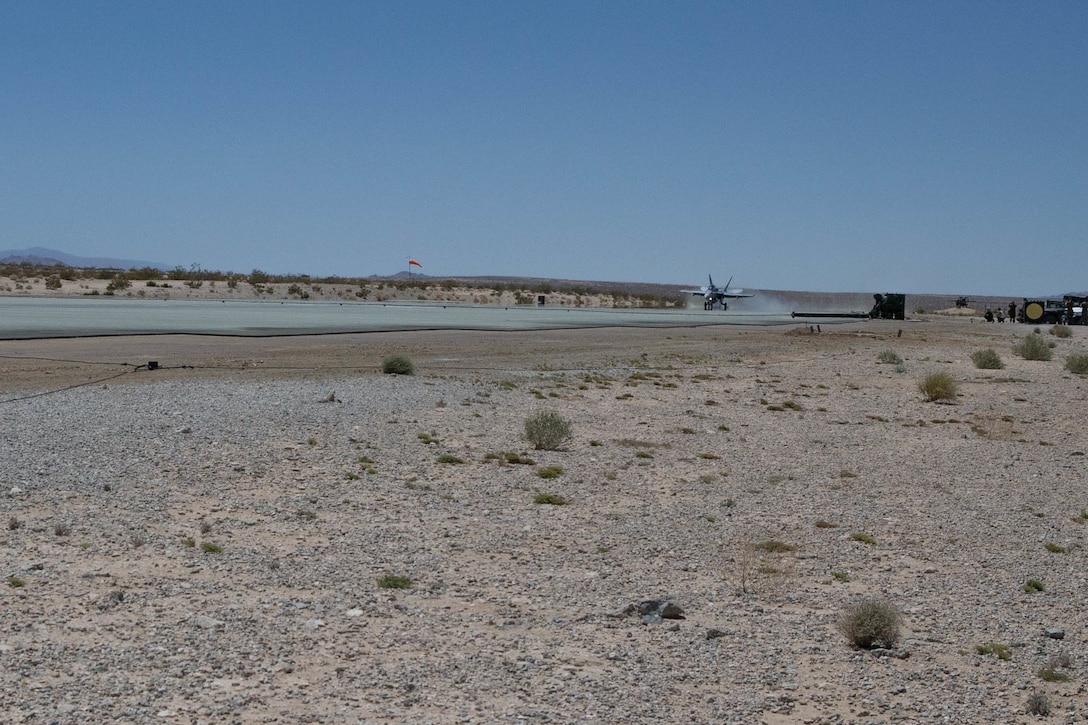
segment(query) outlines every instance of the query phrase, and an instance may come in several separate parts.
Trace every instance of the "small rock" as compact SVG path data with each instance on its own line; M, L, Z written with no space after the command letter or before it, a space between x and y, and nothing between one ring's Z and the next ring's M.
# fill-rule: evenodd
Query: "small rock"
M1049 638L1059 640L1064 639L1065 635L1065 630L1058 628L1047 628L1045 631L1045 636Z
M711 640L719 638L724 637L726 633L724 631L717 629L711 629L706 632L706 639Z
M642 617L644 623L651 624L658 624L664 619L684 619L682 610L679 606L668 600L646 600L639 603L638 608L639 613Z
M311 630L315 630L325 625L325 622L321 619L314 618L306 621L303 625L304 628Z
M212 629L225 627L225 622L206 615L198 615L193 618L193 623L198 627L205 629Z

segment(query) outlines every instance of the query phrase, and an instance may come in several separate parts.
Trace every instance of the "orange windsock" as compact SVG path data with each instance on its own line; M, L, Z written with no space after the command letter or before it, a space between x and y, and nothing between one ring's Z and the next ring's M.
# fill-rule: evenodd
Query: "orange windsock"
M408 262L409 266L414 265L418 267L422 268L423 265L421 263L414 259L409 259Z

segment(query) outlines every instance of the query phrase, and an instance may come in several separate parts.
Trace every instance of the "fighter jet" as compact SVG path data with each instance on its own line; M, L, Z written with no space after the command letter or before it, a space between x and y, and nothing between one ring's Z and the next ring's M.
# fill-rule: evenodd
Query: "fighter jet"
M703 297L704 301L704 310L713 310L718 303L724 312L728 307L726 299L754 297L752 294L747 294L741 289L729 289L732 276L724 287L718 287L713 283L712 276L708 275L708 286L695 290L682 290L680 292Z

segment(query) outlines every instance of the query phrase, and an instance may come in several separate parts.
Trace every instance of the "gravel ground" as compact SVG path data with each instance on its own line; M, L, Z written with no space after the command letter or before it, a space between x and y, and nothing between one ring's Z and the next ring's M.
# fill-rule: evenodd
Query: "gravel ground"
M70 341L1 346L4 384L0 407L0 494L7 516L0 538L3 590L0 611L0 722L713 723L1028 723L1031 695L1050 704L1050 723L1088 721L1086 410L1088 381L1063 370L1065 354L1088 351L1087 329L1057 340L1053 362L1024 361L1010 349L1031 327L931 318L910 324L861 322L814 333L805 325L786 331L576 331L525 335L419 334L316 341L158 340L155 347L194 365L124 374L86 364L138 353L146 341ZM881 598L903 612L902 636L890 649L858 650L835 626L843 611L865 597ZM527 416L553 410L571 422L575 436L563 451L534 451L522 435ZM949 372L961 386L954 404L924 402L917 383L934 370ZM646 624L629 606L650 599L672 601L684 617ZM395 349L409 353L420 369L415 377L378 375L380 357ZM977 370L969 354L987 346L999 351L1005 370ZM386 574L410 579L406 590L380 586ZM561 495L567 505L534 504L539 493ZM887 350L901 356L902 366L878 362ZM996 642L1008 658L978 651Z

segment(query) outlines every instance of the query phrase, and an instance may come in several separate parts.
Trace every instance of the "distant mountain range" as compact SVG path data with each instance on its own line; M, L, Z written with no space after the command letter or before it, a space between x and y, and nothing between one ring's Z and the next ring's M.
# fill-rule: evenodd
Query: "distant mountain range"
M0 264L11 264L62 265L74 267L116 269L140 269L146 267L163 270L173 269L173 266L160 263L141 260L129 260L109 258L82 257L51 249L39 247L13 250L0 250Z

